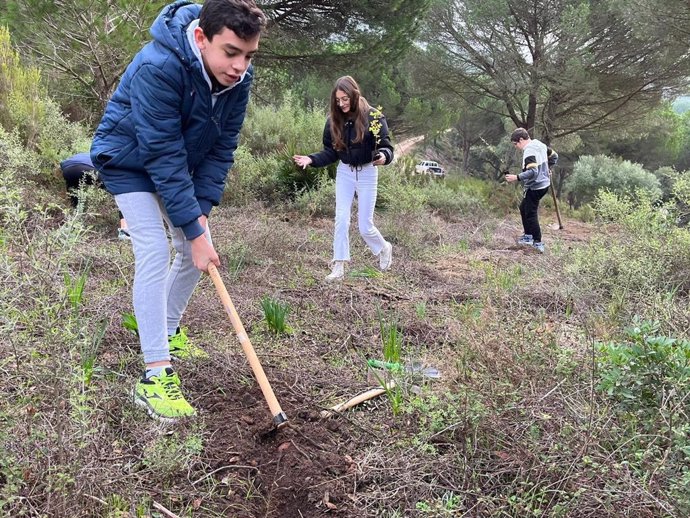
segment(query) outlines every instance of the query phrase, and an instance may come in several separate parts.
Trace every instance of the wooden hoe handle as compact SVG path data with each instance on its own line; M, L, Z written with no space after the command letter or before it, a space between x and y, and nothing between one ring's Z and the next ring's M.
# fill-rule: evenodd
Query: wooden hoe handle
M213 282L224 307L228 315L252 370L267 402L273 416L274 424L279 427L287 423L287 416L283 411L272 389L254 349L232 302L225 286L215 265L209 262L208 268L208 272Z
M330 409L321 412L321 417L326 418L330 417L336 413L340 413L361 403L376 397L395 387L395 381L391 380L383 388L383 386L371 389L354 397L347 401L336 405Z

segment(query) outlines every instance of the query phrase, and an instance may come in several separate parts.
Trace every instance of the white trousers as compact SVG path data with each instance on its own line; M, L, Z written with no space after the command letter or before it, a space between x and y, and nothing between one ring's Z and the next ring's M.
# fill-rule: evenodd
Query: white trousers
M360 171L352 170L349 165L340 162L337 167L336 184L336 198L335 225L333 249L333 261L350 261L349 230L352 204L356 193L358 200L358 223L359 231L365 242L374 255L379 255L386 242L381 234L373 223L374 211L377 195L378 168L370 164L364 165Z
M158 194L145 192L135 192L116 195L114 199L127 222L133 248L135 263L133 294L134 313L137 319L141 347L145 363L151 363L170 359L168 337L174 333L201 274L193 263L190 242L186 240L182 229L172 226ZM176 253L172 265L170 261L170 251L166 224ZM206 239L211 240L207 224Z

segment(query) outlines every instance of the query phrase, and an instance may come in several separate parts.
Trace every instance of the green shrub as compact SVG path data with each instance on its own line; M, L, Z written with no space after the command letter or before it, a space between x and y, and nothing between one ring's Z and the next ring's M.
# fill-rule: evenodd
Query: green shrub
M690 342L686 340L676 340L659 334L659 323L640 320L636 318L633 322L633 326L625 330L626 339L599 344L599 355L597 360L598 378L597 389L615 400L619 410L640 414L646 419L658 420L660 410L665 409L683 414L690 409ZM657 429L656 425L649 430Z
M25 150L19 140L19 136L16 131L9 135L0 125L0 228L17 228L28 216L26 209L25 189L21 180L29 171L33 172L38 169L38 159L34 154Z
M334 217L335 213L335 181L330 178L324 169L318 178L317 184L314 188L304 190L296 195L293 206L302 213L314 217Z
M650 304L658 294L677 293L688 293L690 289L690 279L687 274L690 269L690 231L676 226L676 216L672 205L656 206L650 198L639 193L636 200L602 191L597 198L594 207L601 224L612 224L610 232L601 232L592 239L586 247L576 249L566 270L575 283L587 294L598 293L605 297L618 299L622 306L633 301L639 304Z
M289 145L277 155L278 165L277 174L283 196L293 198L303 192L318 187L323 177L330 177L335 178L336 163L323 168L308 167L303 169L295 164L292 158L297 152L293 146Z
M597 359L597 390L609 398L613 405L614 415L619 419L621 439L620 444L613 444L613 455L619 456L636 471L647 473L651 470L663 473L662 484L667 483L681 516L686 515L690 509L690 494L688 490L688 466L690 462L690 426L686 420L690 409L690 342L686 340L676 340L659 333L659 324L635 318L624 339L600 344Z
M426 199L426 206L433 211L447 220L456 221L460 219L467 214L484 208L485 204L482 200L464 191L461 185L455 190L448 187L443 183L439 182L433 182L422 190Z
M248 113L242 128L241 142L256 156L269 155L282 152L287 148L294 149L298 154L305 155L318 151L322 148L322 136L326 118L324 109L318 106L311 109L295 108L298 104L293 95L289 93L275 105L267 105L261 106L253 102L249 104Z
M377 200L377 208L383 208L393 213L402 215L407 214L413 216L423 211L427 198L424 193L419 187L415 186L407 173L404 165L398 166L397 162L393 164L379 169Z
M628 195L638 190L644 191L654 200L661 198L661 185L658 178L646 170L640 165L624 160L599 155L597 156L582 156L575 165L573 174L568 178L566 185L567 191L571 193L576 206L593 201L601 190L605 190L622 195Z
M690 220L690 170L683 173L676 173L673 184L671 188L672 199L676 202L676 206L679 213L679 222L684 225L687 225Z
M228 176L223 201L228 204L236 206L242 206L254 200L273 201L279 199L281 181L278 176L279 162L277 154L260 157L252 154L248 148L242 145L237 148L235 155L235 163Z
M77 146L86 147L85 130L78 125L70 122L63 116L58 105L50 99L41 84L41 75L39 69L21 64L19 56L11 46L10 35L6 28L0 26L0 101L0 125L8 131L16 129L24 145L29 149L40 151L41 155L47 163L53 163L60 157L69 155Z

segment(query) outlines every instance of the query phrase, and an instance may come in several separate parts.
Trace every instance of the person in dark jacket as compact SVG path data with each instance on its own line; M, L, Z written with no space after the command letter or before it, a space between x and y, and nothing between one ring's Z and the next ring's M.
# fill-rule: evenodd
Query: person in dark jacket
M374 255L379 257L379 268L384 271L390 268L392 261L392 245L385 240L373 223L374 209L377 195L378 165L388 165L393 159L393 146L390 140L385 116L378 109L372 108L361 94L358 84L351 76L344 76L337 80L331 93L329 114L323 133L323 151L306 156L296 155L292 158L299 167L324 167L339 160L336 177L336 206L332 270L325 280L332 281L344 278L344 263L350 260L349 231L351 209L355 193L358 198L358 223L360 234Z
M544 253L545 249L542 238L538 217L538 211L540 200L548 191L550 184L550 168L557 163L558 155L551 149L537 139L531 139L526 129L518 128L511 135L511 142L518 149L523 151L523 162L522 171L516 175L506 174L506 182L512 182L519 181L523 183L524 191L524 197L520 205L520 210L524 233L518 240L518 244L534 247L537 251Z
M143 47L126 69L97 129L91 148L91 157L107 190L112 193L130 228L135 260L133 299L146 372L134 389L135 402L147 409L152 416L165 420L194 415L195 411L181 394L179 376L171 368L171 356L178 359L206 356L205 352L190 343L180 325L180 320L202 271L207 271L210 263L218 266L220 262L211 240L207 220L212 208L220 202L245 115L253 76L252 58L257 49L266 18L253 0L206 0L203 6L184 0L180 0L163 8L151 28L152 41ZM169 230L176 253L171 266L166 224Z
M92 185L98 181L98 174L93 165L89 153L78 153L60 162L60 167L66 186L67 192L73 207L77 206L79 201L78 194L78 190L81 184ZM130 236L126 221L120 211L119 213L120 223L118 228L117 235L118 239L123 240L129 240Z

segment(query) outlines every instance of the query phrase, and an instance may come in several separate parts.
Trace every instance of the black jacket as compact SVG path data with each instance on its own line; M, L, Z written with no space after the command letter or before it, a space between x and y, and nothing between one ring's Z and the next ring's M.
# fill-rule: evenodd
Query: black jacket
M393 146L390 140L385 116L381 115L378 119L380 126L378 137L379 141L376 145L376 138L370 130L365 131L362 141L357 143L353 143L356 134L353 120L346 121L343 133L346 149L338 151L333 148L332 137L330 127L331 121L330 116L326 122L323 135L323 143L324 149L320 152L309 155L312 160L311 167L323 167L340 160L344 163L354 166L361 166L372 162L375 151L381 152L385 158L385 165L389 164L394 159ZM374 112L372 109L369 114L369 129L374 121Z

